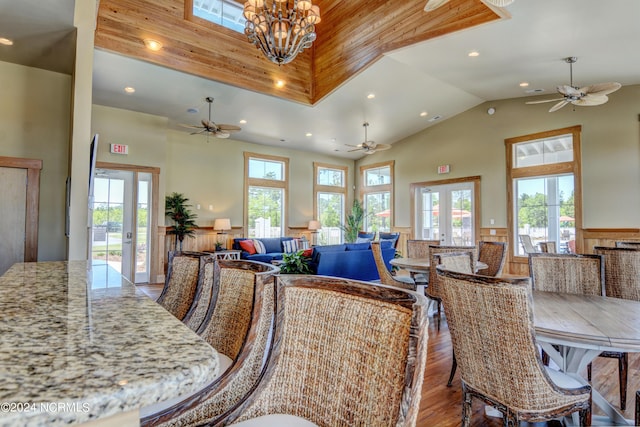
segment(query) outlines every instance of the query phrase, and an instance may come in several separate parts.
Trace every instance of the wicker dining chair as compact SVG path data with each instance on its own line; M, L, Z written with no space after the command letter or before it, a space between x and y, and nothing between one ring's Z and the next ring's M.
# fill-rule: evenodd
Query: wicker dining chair
M187 426L214 423L245 396L255 385L265 369L269 343L273 332L275 287L275 275L279 272L279 268L273 265L255 261L241 260L217 260L214 267L213 295L203 323L197 333L220 353L221 361L221 374L214 382L197 393L157 413L148 415L141 420L143 426Z
M211 301L213 291L215 263L216 259L212 254L201 258L198 280L200 282L192 305L188 312L183 319L183 323L193 331L197 331L203 322Z
M380 247L380 241L376 241L371 243L371 248L376 266L380 279L380 283L405 289L416 290L416 284L412 278L408 276L394 276L388 269L384 261Z
M607 247L598 246L594 247L594 253L603 256L604 266L605 296L640 301L640 246L628 245L629 246ZM605 351L598 356L603 357L618 359L619 376L620 406L621 410L626 410L627 390L628 364L628 354L625 352L619 352ZM591 364L589 364L587 372L589 381L591 378Z
M418 413L426 359L428 320L426 314L427 301L424 296L398 288L333 277L301 275L279 275L277 279L277 311L274 337L266 371L256 388L219 424L226 425L237 423L238 427L243 426L243 421L279 424L277 420L287 417L308 425L312 423L321 426L415 426Z
M580 255L576 254L531 253L529 257L529 265L533 288L540 291L547 291L600 296L604 294L604 266L601 255L587 254Z
M476 258L477 250L475 246L456 246L434 245L430 245L430 257L429 284L425 289L425 295L430 299L436 301L437 309L437 329L440 330L441 310L441 299L439 293L439 289L438 278L435 267L439 261L435 256L437 254L455 252L470 252L472 257L472 271L475 271Z
M204 257L210 256L210 254L199 252L170 252L168 260L168 269L164 287L160 295L156 301L158 303L177 318L182 321L190 309L198 292L200 265L200 260Z
M460 369L463 397L462 426L469 427L472 413L472 399L477 398L494 407L503 414L505 426L518 426L520 421L542 422L579 412L580 425L591 425L591 386L583 386L574 379L560 372L554 371L544 366L537 351L533 320L532 291L529 278L498 278L447 271L437 267L439 278L443 285L441 291L444 308L448 320L452 343Z
M616 247L622 247L627 248L640 249L640 241L616 241L615 244Z
M429 248L430 245L439 245L441 241L437 240L426 240L408 239L407 242L407 251L406 256L409 258L426 258L428 259L430 255ZM411 272L410 274L416 283L424 284L428 283L428 274L422 273Z
M505 263L507 251L507 245L505 242L479 241L478 260L485 263L489 267L477 271L478 274L495 277L501 275Z

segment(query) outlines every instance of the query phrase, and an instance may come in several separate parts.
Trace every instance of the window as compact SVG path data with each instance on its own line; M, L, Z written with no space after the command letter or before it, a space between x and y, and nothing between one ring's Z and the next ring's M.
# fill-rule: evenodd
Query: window
M347 192L347 181L346 176L348 169L347 167L324 164L314 162L314 174L315 178L314 185L314 209L316 217L323 227L318 234L318 239L317 244L324 245L343 243L343 235L340 225L343 224L345 216L345 203Z
M247 222L246 226L248 237L279 237L284 235L286 227L285 211L288 183L288 158L269 156L245 152L245 172L246 198L245 202Z
M520 240L519 235L529 235L535 247L539 242L554 241L559 252L576 252L576 231L581 228L580 169L580 126L546 132L505 140L507 151L509 222L511 245L514 256L527 256Z
M243 15L243 5L232 0L192 0L193 4L192 15L225 27L237 32L244 34L245 24L246 20Z
M365 212L365 222L364 227L365 231L380 231L387 232L391 231L393 202L392 198L393 188L394 161L360 167L363 185L362 195L363 205Z

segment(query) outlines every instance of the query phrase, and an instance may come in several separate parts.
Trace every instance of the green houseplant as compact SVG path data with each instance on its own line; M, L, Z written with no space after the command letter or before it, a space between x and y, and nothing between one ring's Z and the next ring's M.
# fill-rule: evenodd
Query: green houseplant
M170 234L175 234L176 238L174 242L174 250L178 250L182 251L182 244L185 236L194 237L195 231L198 227L195 222L197 215L193 213L189 209L191 205L187 204L188 200L183 194L175 192L165 197L165 215L173 221L173 228L167 232ZM178 241L179 243L179 250L178 247Z
M286 253L283 254L282 262L278 265L282 274L311 274L312 272L308 262L310 258L303 256L304 250L300 250L296 252Z
M358 232L363 229L362 228L364 224L365 214L362 204L358 199L354 199L352 207L350 214L346 216L344 224L340 226L340 227L344 234L344 238L345 242L350 243L356 242L358 236Z

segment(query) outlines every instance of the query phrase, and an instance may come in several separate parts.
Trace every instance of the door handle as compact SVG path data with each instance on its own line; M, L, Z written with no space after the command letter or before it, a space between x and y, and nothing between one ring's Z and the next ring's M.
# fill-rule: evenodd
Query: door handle
M132 237L132 232L127 232L126 234L126 238L129 239L133 238Z

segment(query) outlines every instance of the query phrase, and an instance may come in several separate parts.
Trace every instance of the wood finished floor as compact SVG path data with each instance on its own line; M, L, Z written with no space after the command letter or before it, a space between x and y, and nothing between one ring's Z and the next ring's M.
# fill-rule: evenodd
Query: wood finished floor
M428 348L428 355L419 414L417 422L417 427L456 427L461 425L461 388L458 374L456 374L452 387L445 387L451 365L451 343L447 323L444 317L438 332L434 318L430 318ZM593 364L593 385L610 401L619 406L618 377L617 360L605 358L597 358ZM640 389L640 354L629 353L629 364L627 400L627 406L624 414L626 418L633 419L635 407L635 391ZM502 425L501 420L484 415L484 405L474 400L472 426L477 427L498 427ZM157 299L162 289L162 284L138 285L140 289L152 298ZM549 426L559 426L559 423L549 423ZM594 414L598 414L598 410L594 408Z

